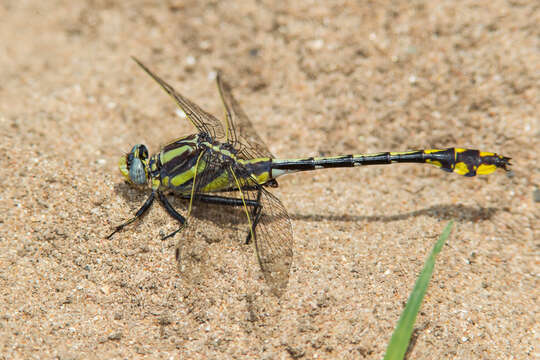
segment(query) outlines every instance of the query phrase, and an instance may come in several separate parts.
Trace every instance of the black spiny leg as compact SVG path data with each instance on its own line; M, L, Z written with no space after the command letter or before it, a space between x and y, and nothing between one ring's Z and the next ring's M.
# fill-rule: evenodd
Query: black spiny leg
M134 217L117 226L113 232L109 235L108 234L107 239L109 239L116 233L121 230L126 226L132 223L140 217L149 209L153 202L155 196L155 192L152 192L140 209L137 211Z
M255 234L255 230L261 216L262 208L260 204L260 199L262 192L260 189L257 196L257 200L245 200L245 205L253 208L251 213L251 217L253 220L250 231L248 233L246 240L246 244L249 244L251 240L251 233ZM205 195L198 195L196 200L203 202L212 204L216 204L228 206L244 206L244 201L240 198L230 198L221 196ZM185 199L191 198L187 195L181 197Z
M196 200L206 203L222 205L229 206L244 206L244 202L239 198L232 198L220 196L208 195L197 195ZM253 200L245 200L246 206L250 206L253 207L257 206L257 202ZM181 199L190 199L190 195L183 195Z
M246 244L250 244L252 234L255 236L256 227L260 219L262 212L262 207L260 203L261 193L262 195L262 190L263 189L259 188L257 194L257 200L256 200L254 205L253 206L252 214L253 222L246 238Z
M181 225L178 229L167 235L162 238L162 240L172 237L175 235L185 227L186 223L186 219L173 208L166 197L163 193L158 191L158 196L160 201L164 207L168 214L178 221L179 221Z

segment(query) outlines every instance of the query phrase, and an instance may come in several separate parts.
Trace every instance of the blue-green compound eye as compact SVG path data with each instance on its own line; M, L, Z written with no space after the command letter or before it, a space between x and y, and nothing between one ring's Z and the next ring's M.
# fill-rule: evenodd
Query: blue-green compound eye
M128 156L129 176L130 180L135 184L140 185L146 184L147 180L144 161L148 158L148 151L144 145L139 144L134 146Z
M141 185L145 183L146 183L146 176L144 168L144 166L141 160L137 158L136 157L133 161L129 170L129 175L131 180L136 184Z

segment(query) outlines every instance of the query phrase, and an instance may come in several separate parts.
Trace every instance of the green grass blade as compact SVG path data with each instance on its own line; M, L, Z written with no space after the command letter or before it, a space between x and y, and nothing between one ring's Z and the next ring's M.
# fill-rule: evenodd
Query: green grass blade
M433 272L436 257L444 245L451 231L453 221L450 221L440 236L426 262L422 271L417 279L415 286L409 298L406 306L393 333L386 352L384 359L402 360L407 350L417 315L426 292Z

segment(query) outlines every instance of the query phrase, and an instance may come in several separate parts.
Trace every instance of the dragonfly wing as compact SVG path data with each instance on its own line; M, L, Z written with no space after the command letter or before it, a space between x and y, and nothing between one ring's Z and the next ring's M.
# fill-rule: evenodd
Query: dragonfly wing
M274 157L264 142L256 132L251 122L233 95L229 83L225 81L218 71L217 78L217 83L221 98L226 111L227 129L227 141L233 144L239 151L240 158L244 158L249 159L261 157Z
M285 291L288 283L290 268L293 256L293 236L291 222L287 212L285 208L279 199L263 188L260 188L261 193L260 202L262 208L257 225L253 234L258 260L265 279L272 289L273 293L279 296Z
M183 186L191 191L185 196L189 201L187 207L186 218L189 224L191 219L190 215L191 215L193 205L197 203L199 196L204 193L207 186L217 179L227 176L224 172L219 155L210 151L202 151L192 168L184 171L193 171L196 175L185 183ZM178 268L181 271L183 267L181 263L183 250L185 243L184 239L180 239L176 248L176 257Z
M281 201L256 182L254 178L241 166L237 165L234 171L230 170L234 178L244 182L241 188L242 198L249 207L244 207L248 213L250 226L256 224L252 228L251 237L254 241L258 261L266 282L277 297L281 296L286 289L293 256L293 236L290 218L284 206ZM258 203L258 208L252 205Z
M163 90L173 98L177 104L184 112L193 125L197 128L199 132L204 132L210 135L214 139L221 139L225 136L221 121L203 110L197 105L174 90L175 89L151 71L137 59L133 57L134 61L150 76L161 86Z

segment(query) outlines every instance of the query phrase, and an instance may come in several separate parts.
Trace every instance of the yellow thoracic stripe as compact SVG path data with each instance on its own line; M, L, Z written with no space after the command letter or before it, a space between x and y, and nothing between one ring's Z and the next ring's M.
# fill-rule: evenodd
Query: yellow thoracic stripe
M179 187L184 184L191 180L198 174L203 172L207 165L204 160L200 160L199 165L190 167L189 169L179 173L170 179L170 183L175 187Z
M188 145L184 145L174 149L164 152L161 157L161 162L164 164L170 161L174 158L185 152L189 150L192 146Z

